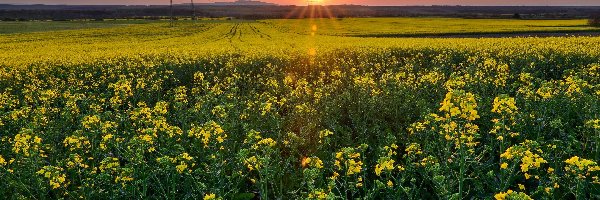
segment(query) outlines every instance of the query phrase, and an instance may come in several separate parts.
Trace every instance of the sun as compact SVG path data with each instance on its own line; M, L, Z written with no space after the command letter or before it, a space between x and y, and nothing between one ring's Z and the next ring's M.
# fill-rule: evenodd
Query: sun
M324 1L325 0L307 0L309 6L310 5L323 5Z

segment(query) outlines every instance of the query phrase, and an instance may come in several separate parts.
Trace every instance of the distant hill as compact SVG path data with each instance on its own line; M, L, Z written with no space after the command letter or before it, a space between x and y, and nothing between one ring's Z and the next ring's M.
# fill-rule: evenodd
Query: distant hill
M204 3L200 3L196 5L215 6L276 6L279 4L264 2L260 1L248 0L236 0L238 1L228 2L224 2ZM182 5L191 5L188 3L184 4Z
M328 12L302 12L307 6L284 6L253 0L239 0L235 2L220 2L209 4L199 4L195 6L197 17L232 17L246 19L293 18L309 18L311 13L316 17L409 17L428 16L472 18L510 18L533 19L570 19L574 18L581 19L600 13L600 7L546 7L500 6L496 7L486 6L370 6L348 5L316 6L311 6L307 9L321 9ZM137 18L154 19L165 18L169 13L169 6L161 5L152 5L148 6L138 5L129 6L117 5L14 5L0 4L0 20L6 21L15 20L58 20L91 19ZM180 18L191 16L192 10L190 4L179 4L174 6L174 15Z

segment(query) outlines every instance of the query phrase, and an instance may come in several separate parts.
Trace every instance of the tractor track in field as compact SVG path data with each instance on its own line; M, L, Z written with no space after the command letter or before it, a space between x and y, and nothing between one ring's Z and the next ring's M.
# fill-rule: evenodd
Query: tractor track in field
M261 32L259 29L252 25L249 25L249 26L254 33L258 35L262 38L268 38L270 39L273 38L269 35Z

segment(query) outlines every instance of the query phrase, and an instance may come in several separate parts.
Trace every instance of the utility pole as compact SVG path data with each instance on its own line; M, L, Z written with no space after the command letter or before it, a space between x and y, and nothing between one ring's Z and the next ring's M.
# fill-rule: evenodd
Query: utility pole
M174 18L173 17L173 0L170 0L170 20L171 28L174 24L173 23Z
M196 21L196 12L194 2L194 0L191 0L192 13L193 15L192 20Z

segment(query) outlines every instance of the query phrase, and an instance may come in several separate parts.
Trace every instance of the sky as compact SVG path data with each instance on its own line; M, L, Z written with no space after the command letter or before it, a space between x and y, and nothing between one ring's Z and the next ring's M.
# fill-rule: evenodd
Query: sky
M331 5L346 4L369 5L377 6L388 5L474 5L480 5L487 6L502 5L529 6L533 5L552 6L592 6L590 5L600 6L600 0L505 0L501 1L497 0L317 0L322 2L319 4ZM85 5L147 5L168 4L170 0L0 0L0 4L62 4ZM262 0L262 1L275 3L285 5L305 5L307 0ZM198 3L202 3L228 1L234 1L232 0L194 0ZM177 3L186 3L190 0L173 0Z

